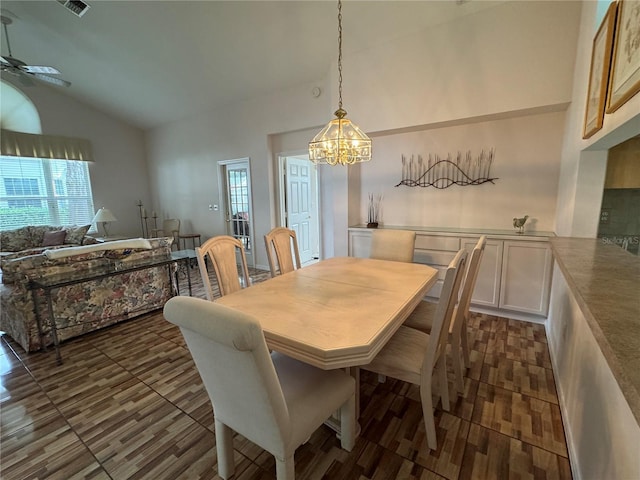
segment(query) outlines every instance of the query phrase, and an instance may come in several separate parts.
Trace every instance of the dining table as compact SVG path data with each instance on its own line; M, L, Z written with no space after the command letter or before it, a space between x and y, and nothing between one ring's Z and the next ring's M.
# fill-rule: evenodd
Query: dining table
M438 270L423 264L351 257L333 257L275 277L219 298L215 302L254 316L260 322L269 348L322 369L347 368L359 380L359 367L368 364L384 346L437 281ZM359 393L355 404L359 405Z

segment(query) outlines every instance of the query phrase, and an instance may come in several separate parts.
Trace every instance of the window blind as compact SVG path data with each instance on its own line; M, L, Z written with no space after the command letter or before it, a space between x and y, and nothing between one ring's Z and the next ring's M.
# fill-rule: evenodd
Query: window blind
M26 133L2 129L0 133L0 155L7 156L24 157L46 159L56 159L86 161L94 161L91 145L89 141L85 139L69 137Z

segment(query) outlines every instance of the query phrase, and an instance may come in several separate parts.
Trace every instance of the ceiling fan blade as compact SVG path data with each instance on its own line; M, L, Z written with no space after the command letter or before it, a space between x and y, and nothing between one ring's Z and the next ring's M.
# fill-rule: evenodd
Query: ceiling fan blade
M5 57L0 56L0 63L3 63L1 64L9 66L11 65L9 61L4 58Z
M60 74L60 71L53 67L49 66L38 66L26 65L20 68L29 73L53 74L57 75Z
M71 84L71 82L55 77L50 76L46 74L40 73L27 73L27 75L31 76L37 79L42 81L60 86L69 87Z

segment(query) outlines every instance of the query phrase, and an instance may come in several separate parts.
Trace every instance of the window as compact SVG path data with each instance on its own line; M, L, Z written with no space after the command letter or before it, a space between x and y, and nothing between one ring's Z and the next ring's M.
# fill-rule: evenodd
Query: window
M71 160L57 160L4 156L0 156L0 230L7 230L27 225L85 225L91 223L94 211L88 166L88 162Z

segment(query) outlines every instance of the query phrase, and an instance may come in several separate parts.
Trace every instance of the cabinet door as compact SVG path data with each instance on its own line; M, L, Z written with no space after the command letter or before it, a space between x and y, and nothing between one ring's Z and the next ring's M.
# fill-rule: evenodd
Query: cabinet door
M371 233L362 231L349 231L349 256L354 257L363 258L367 258L369 257L371 241Z
M503 241L490 239L486 242L472 298L472 304L480 306L494 307L498 309L500 292L503 252ZM463 238L463 246L470 254L477 243L477 239L469 238Z
M551 250L546 242L504 241L504 248L500 300L500 308L536 314L546 316L548 311L552 258Z

